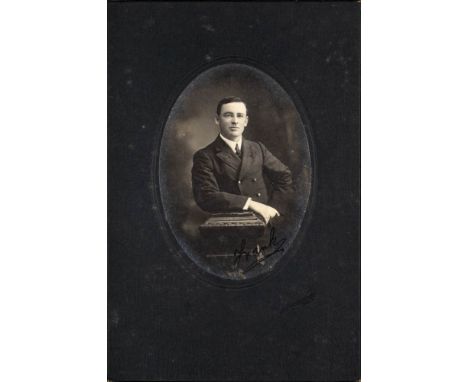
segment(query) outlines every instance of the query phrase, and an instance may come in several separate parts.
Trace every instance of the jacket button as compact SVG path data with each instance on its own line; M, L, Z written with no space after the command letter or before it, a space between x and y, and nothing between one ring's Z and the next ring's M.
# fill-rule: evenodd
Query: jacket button
M254 183L255 182L258 180L255 178L252 179Z
M261 195L261 193L257 193L257 196L260 197Z
M241 180L238 180L238 184L241 184Z

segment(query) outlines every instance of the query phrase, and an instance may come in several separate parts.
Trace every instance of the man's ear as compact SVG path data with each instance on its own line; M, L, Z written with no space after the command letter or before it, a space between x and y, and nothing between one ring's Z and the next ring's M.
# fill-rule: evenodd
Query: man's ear
M246 127L247 125L249 120L248 115L246 115L245 124Z
M214 119L216 125L219 126L219 117L217 114Z

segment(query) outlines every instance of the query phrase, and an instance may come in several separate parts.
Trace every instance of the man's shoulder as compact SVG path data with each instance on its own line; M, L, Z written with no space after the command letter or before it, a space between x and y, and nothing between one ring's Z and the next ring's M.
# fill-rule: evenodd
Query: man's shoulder
M259 153L264 151L265 150L265 146L261 141L257 141L244 139L244 143L243 144L251 150Z
M194 158L198 158L203 157L215 155L216 153L224 148L225 143L220 140L219 135L216 139L206 146L202 148L195 152ZM264 150L265 147L263 143L259 141L249 140L243 137L243 141L242 145L249 148L251 150L260 152Z
M198 158L207 156L212 155L216 151L215 149L219 143L218 140L220 138L216 138L216 139L206 146L196 151L193 156L194 158Z
M261 143L260 141L249 140L244 138L243 140L243 144L258 148Z

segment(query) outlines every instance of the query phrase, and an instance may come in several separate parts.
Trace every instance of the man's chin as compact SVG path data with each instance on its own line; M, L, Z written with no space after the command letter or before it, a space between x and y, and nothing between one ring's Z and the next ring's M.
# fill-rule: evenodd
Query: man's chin
M228 134L223 135L227 138L231 140L235 140L241 137L242 135L242 133L240 132L231 132Z

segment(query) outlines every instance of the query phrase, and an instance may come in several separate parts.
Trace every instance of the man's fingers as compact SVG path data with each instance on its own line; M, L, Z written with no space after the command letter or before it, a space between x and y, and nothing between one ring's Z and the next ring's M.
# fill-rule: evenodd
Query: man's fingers
M268 211L262 211L261 216L262 214L262 216L265 221L265 223L269 223L268 222L270 219L270 215L266 212Z
M270 210L271 214L270 215L271 217L280 216L279 212L275 209L271 207L270 206Z
M266 224L268 223L269 219L269 217L264 215L261 215L262 218Z
M259 214L261 215L265 222L266 223L267 223L273 218L277 216L280 216L279 212L274 208L260 203L252 202L250 205L251 208Z

